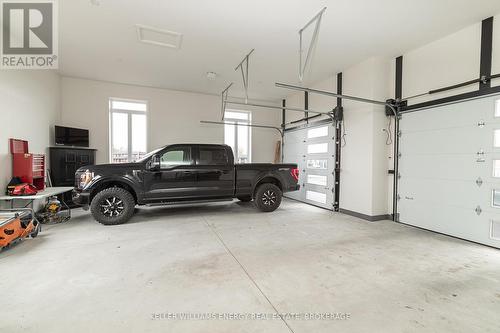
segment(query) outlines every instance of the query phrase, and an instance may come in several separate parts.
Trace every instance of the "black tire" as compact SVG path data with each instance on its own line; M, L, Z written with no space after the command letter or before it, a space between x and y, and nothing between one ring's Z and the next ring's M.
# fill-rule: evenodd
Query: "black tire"
M116 187L112 187L103 190L96 194L91 203L90 208L93 217L97 221L104 225L115 225L122 224L128 221L134 213L135 207L135 200L131 193L122 188Z
M269 183L261 184L257 189L254 202L258 209L264 212L271 212L275 210L280 206L282 198L282 192L279 187L273 184Z
M237 197L238 200L242 202L248 202L252 201L252 197L250 196L244 196L240 197Z

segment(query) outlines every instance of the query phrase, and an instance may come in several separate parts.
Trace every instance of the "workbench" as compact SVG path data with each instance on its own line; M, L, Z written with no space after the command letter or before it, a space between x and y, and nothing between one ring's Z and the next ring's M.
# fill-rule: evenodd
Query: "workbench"
M40 200L44 199L71 191L75 188L72 187L48 187L34 195L20 196L12 196L6 195L0 196L0 202L10 202L10 210L14 210L14 202L19 201L24 202L23 208L30 208L33 213L33 217L36 219L34 208L34 204L35 200ZM71 211L68 205L62 199L61 201L62 206L67 209L68 218L71 217Z

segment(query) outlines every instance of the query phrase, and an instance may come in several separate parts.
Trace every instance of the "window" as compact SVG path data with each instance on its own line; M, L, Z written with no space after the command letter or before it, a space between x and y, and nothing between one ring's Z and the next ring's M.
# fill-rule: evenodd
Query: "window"
M498 178L500 178L500 160L493 160L493 177Z
M307 137L310 139L312 138L316 138L328 136L329 131L327 126L317 128L309 129L307 133Z
M500 148L500 129L495 129L494 132L494 147L499 148Z
M225 149L219 148L203 147L199 147L199 155L198 165L225 165L229 164L227 152Z
M190 147L178 147L165 151L160 158L160 169L167 169L172 168L177 166L188 165L192 165L193 161Z
M147 102L143 101L132 101L126 100L110 99L109 103L110 111L110 161L113 163L123 163L130 162L141 159L147 152Z
M327 169L327 164L328 166L327 160L307 160L307 168L310 169Z
M500 221L492 221L494 220L490 221L490 238L496 240L500 240Z
M495 189L493 190L492 191L492 207L499 208L500 208L500 190Z
M326 204L327 199L325 193L321 193L313 191L306 191L306 199L309 200L324 204Z
M237 163L250 163L251 159L251 132L250 127L246 126L251 124L251 112L230 110L225 112L224 120L227 123L224 127L224 142L231 147ZM236 124L243 124L239 126Z
M327 176L316 175L312 175L311 174L307 175L307 183L310 184L322 186L326 186L327 184Z
M498 100L496 100L495 103L495 117L500 117L500 99Z
M328 143L323 143L319 144L314 144L308 145L307 150L308 150L308 154L323 153L327 153L328 151Z

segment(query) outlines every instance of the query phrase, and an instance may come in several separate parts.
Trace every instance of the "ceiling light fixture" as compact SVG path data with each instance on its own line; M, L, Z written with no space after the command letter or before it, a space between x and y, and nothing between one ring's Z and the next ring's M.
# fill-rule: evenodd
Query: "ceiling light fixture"
M206 75L207 79L211 81L215 81L217 77L217 73L213 72L207 72Z

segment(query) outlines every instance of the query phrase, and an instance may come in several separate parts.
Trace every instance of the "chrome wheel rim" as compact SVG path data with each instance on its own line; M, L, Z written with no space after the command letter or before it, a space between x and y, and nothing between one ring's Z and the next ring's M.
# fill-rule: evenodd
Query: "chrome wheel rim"
M101 206L100 204L102 214L108 217L114 217L118 216L122 214L124 210L123 201L118 198L119 197L110 197L103 200Z
M262 198L263 204L269 206L271 206L275 204L276 202L276 196L275 192L271 190L267 190L267 191L263 193Z

